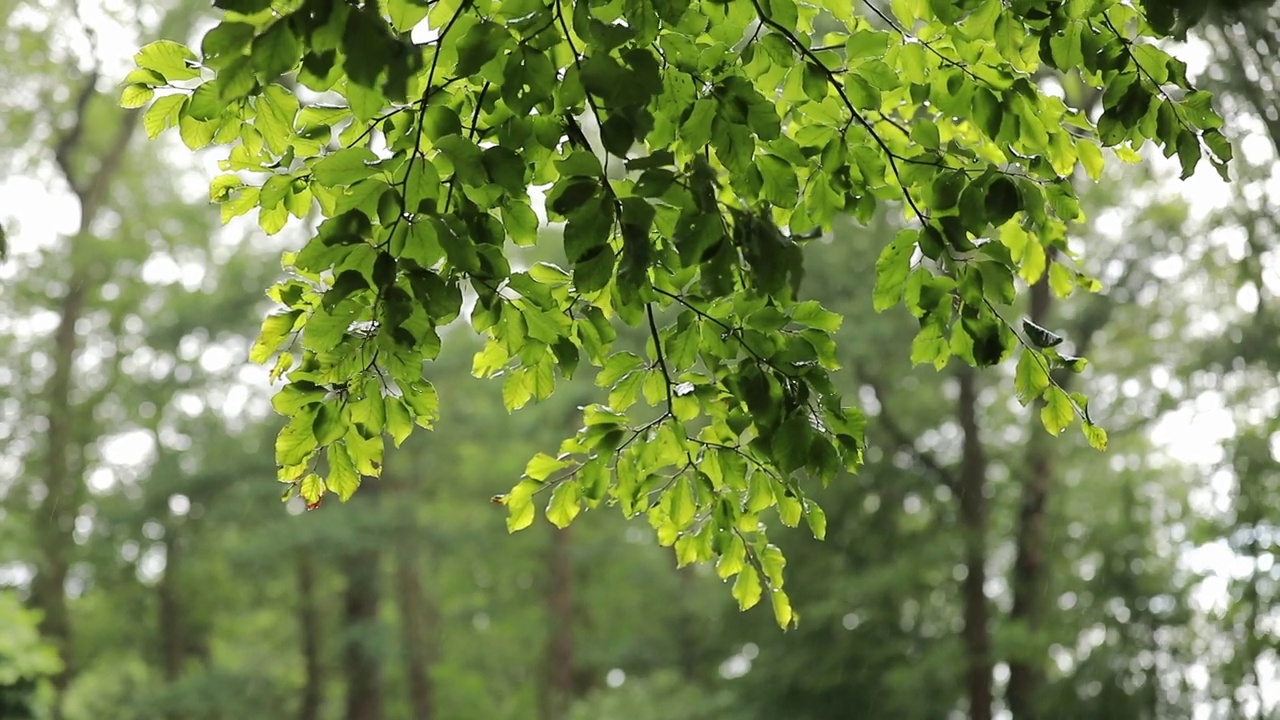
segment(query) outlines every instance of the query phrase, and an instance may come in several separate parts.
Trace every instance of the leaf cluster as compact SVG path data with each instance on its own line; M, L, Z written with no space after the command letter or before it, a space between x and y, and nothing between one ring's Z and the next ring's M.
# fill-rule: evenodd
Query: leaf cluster
M867 222L883 202L900 203L907 226L880 249L873 291L877 310L904 304L920 322L911 361L994 366L1021 348L1016 383L1023 401L1042 398L1044 427L1056 435L1079 415L1093 445L1106 445L1083 396L1068 395L1052 380L1054 368L1081 369L1084 361L1057 353L1052 337L1008 320L1020 284L1047 281L1059 296L1097 285L1072 268L1066 233L1081 216L1073 185L1079 168L1097 180L1108 148L1128 160L1150 139L1192 171L1204 154L1223 173L1231 153L1206 95L1189 87L1185 66L1150 42L1168 29L1114 0L998 0L865 2L866 16L845 0L460 0L361 2L330 0L220 0L225 16L195 51L165 40L143 48L121 98L124 106L143 106L150 136L176 125L188 147L229 146L210 193L226 220L253 211L267 235L318 209L323 220L301 251L284 255L289 277L268 293L282 308L266 319L251 355L287 381L273 403L289 419L275 447L281 480L315 507L329 491L345 499L381 468L385 435L397 444L438 417L438 399L422 368L440 352L441 329L464 315L488 341L473 363L477 376L500 377L508 410L547 398L587 361L603 397L583 408L581 429L552 455L536 456L504 503L514 530L533 521L535 496L547 494L547 517L559 526L603 502L646 517L682 563L714 560L744 608L768 594L781 625L795 621L782 587L782 555L766 538L766 509L788 526L805 519L819 537L826 523L803 484L857 468L862 458L862 416L842 401L829 376L839 365L833 335L842 318L800 297L804 247L845 213ZM1035 78L1046 68L1072 74L1103 93L1099 120L1044 91ZM562 224L564 263L514 267L509 244L533 245L546 222ZM619 323L649 334L644 356L614 349ZM545 193L545 220L532 201L534 188Z

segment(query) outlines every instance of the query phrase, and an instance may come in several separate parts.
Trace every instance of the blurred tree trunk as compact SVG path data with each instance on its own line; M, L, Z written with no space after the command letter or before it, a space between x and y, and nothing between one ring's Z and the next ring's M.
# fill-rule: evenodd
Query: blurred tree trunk
M1016 555L1013 572L1013 603L1009 620L1024 626L1033 636L1040 627L1046 590L1045 563L1045 533L1046 511L1054 469L1050 437L1038 426L1038 419L1033 415L1027 450L1015 543ZM1038 717L1036 698L1042 679L1042 662L1036 657L1015 656L1010 663L1010 676L1008 688L1008 705L1015 720L1033 720ZM1047 276L1031 287L1029 315L1032 322L1046 327L1052 302ZM1066 378L1057 378L1061 384Z
M678 644L678 665L683 677L690 681L703 681L706 668L703 662L703 643L699 631L699 616L694 605L697 578L691 565L684 568L674 568L679 584L679 592L678 599L681 609L675 630Z
M988 510L985 494L987 462L978 426L976 372L967 366L956 370L959 386L958 417L963 433L962 456L958 490L962 530L964 534L966 573L962 586L964 626L963 639L966 656L966 685L971 720L990 720L992 716L992 667L989 606L985 593L986 575L986 541Z
M345 641L343 674L347 681L346 720L382 720L382 704L381 669L376 647L376 638L380 600L380 567L381 553L370 529L361 531L360 545L350 551L345 559L344 575L346 579L343 622ZM361 488L362 501L366 506L362 512L373 513L380 496L380 482L370 482Z
M1048 592L1046 532L1047 510L1053 487L1055 441L1041 427L1037 414L1033 414L1023 467L1022 492L1015 541L1015 557L1012 586L1013 602L1009 618L1016 624L1020 624L1034 636L1041 626ZM1010 662L1010 678L1008 688L1008 704L1014 720L1033 720L1038 717L1037 697L1043 678L1044 655L1033 657L1013 657ZM1101 332L1110 320L1117 301L1109 295L1094 295L1067 329L1067 336L1074 340L1076 355L1087 356ZM1031 287L1029 318L1043 327L1049 326L1053 299L1046 277ZM1122 291L1131 297L1149 278L1136 259L1116 258L1122 261L1122 268L1114 284L1113 291ZM1070 392L1076 374L1066 371L1054 371L1052 378L1064 392Z
M544 674L541 714L542 720L561 720L565 715L574 693L573 627L574 623L572 578L571 533L569 528L561 529L552 528L547 557L547 577L549 583L546 598L548 617L548 637L545 651Z
M65 588L70 566L70 556L74 543L72 534L80 496L80 479L71 477L69 454L71 450L75 409L70 398L73 365L77 349L75 325L81 316L85 294L84 281L74 276L61 304L61 316L55 336L54 369L47 388L49 408L47 418L48 457L44 479L44 494L37 511L40 521L38 525L39 561L32 587L32 604L42 612L41 631L56 647L64 662L64 669L52 678L56 696L52 712L54 720L62 718L62 697L76 670L72 648L72 635Z
M317 600L316 585L317 581L315 562L301 551L295 565L297 576L298 604L297 617L302 645L301 650L303 658L304 680L298 716L299 720L319 720L323 697L323 683L322 660L324 627Z
M394 567L394 590L401 622L402 651L409 703L415 720L433 720L436 716L435 690L431 675L431 668L439 654L439 615L434 599L424 591L421 573L422 555L419 550L415 519L412 512L418 507L409 485L403 482L401 476L384 475L382 482L387 482L398 499L397 506L408 516L399 518L396 528Z
M430 671L437 655L438 615L431 602L426 599L419 570L420 559L416 548L409 542L400 541L397 546L395 573L397 601L400 610L403 653L409 699L415 720L432 720L435 716L435 694Z
M59 321L55 331L51 375L45 389L47 408L47 456L43 481L44 494L37 509L39 558L32 588L32 604L43 612L41 631L54 643L63 659L65 668L52 679L55 693L51 715L54 720L62 718L62 698L77 669L72 651L73 635L65 594L74 543L72 532L84 493L77 462L73 464L72 455L78 449L75 436L76 414L85 411L72 401L72 388L79 343L76 325L83 318L87 299L101 279L92 277L91 229L102 208L106 192L121 165L135 124L136 112L122 113L111 150L99 159L92 174L80 170L86 165L75 156L81 151L88 120L87 108L96 95L97 72L90 73L76 96L72 123L55 144L54 159L63 179L77 201L80 214L77 232L68 239L70 272L65 284L66 290L58 304Z
M176 526L166 527L166 561L164 573L157 587L157 597L160 652L164 677L171 684L182 676L187 648L186 634L184 630L184 610L182 606L183 597L179 582L180 569L182 562L182 542Z

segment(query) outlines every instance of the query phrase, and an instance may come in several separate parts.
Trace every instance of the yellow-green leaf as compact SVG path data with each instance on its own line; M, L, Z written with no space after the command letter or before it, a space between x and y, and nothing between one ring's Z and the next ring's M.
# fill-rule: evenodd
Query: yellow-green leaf
M179 43L169 40L160 40L144 46L133 58L139 67L155 71L169 81L194 79L199 76L199 70L193 67L197 59L193 52Z
M314 505L320 501L321 497L325 494L326 490L325 482L318 474L310 473L304 477L300 484L299 493L309 505Z
M1045 395L1045 405L1041 411L1042 422L1047 431L1056 436L1072 423L1075 412L1075 408L1067 394L1055 386L1049 388Z
M1042 357L1030 349L1023 349L1017 365L1015 377L1015 392L1020 403L1025 406L1044 392L1050 385L1050 378L1045 368L1045 363Z
M762 595L762 588L759 575L751 565L745 565L739 573L733 587L732 594L737 601L741 610L747 610L758 603Z
M181 110L187 99L183 94L171 94L157 98L153 104L146 111L143 116L143 124L145 132L150 139L156 139L162 131L178 124Z
M1080 161L1088 176L1096 182L1100 180L1104 167L1104 158L1100 148L1096 143L1086 139L1079 139L1076 144Z
M535 516L535 510L533 504L533 494L542 484L529 480L523 480L514 487L510 493L503 497L502 502L508 509L507 525L509 532L515 532L526 528L531 525Z
M413 423L408 409L402 400L397 397L387 397L385 402L386 416L386 429L390 434L396 447L400 447L411 433Z
M1099 451L1106 451L1108 444L1108 438L1106 430L1090 422L1086 421L1082 425L1082 430L1090 446Z
M562 529L568 526L581 510L580 499L580 488L577 482L570 479L559 484L552 493L546 512L547 519L557 527Z
M784 591L778 589L770 591L770 597L776 621L780 628L786 629L795 625L798 618L792 608L789 598Z
M716 566L717 575L722 579L726 579L739 573L745 566L745 546L740 536L735 533L730 536L727 546L723 551L718 560Z
M325 483L326 487L338 495L339 499L345 502L352 496L360 484L360 475L357 471L354 463L344 443L335 443L328 448L327 455L329 470Z
M269 315L264 321L258 336L250 350L249 357L250 361L257 364L264 364L279 348L284 341L292 332L301 312L296 310L291 312Z
M129 109L143 107L154 95L154 89L148 86L140 84L130 84L125 86L122 92L120 102L121 107Z

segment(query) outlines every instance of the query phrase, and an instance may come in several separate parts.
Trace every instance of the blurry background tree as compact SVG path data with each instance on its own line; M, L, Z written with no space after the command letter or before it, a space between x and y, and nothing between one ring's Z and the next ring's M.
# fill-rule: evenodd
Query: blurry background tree
M1261 718L1275 715L1278 485L1276 191L1279 11L1253 7L1244 21L1218 16L1189 42L1242 145L1233 188L1199 174L1188 187L1169 183L1170 171L1118 167L1084 199L1090 222L1077 230L1106 292L1039 310L1046 325L1089 347L1094 404L1113 432L1107 454L1088 452L1073 438L1039 444L1034 418L1011 398L999 373L898 372L915 331L910 316L870 313L869 288L849 286L873 262L865 230L846 223L807 257L806 294L847 315L841 383L872 414L866 468L822 492L830 529L822 544L800 531L785 533L794 602L805 618L797 631L779 633L768 610L738 614L710 568L675 569L649 528L590 513L568 530L506 535L503 510L489 504L536 450L552 446L594 389L579 383L537 408L508 417L497 385L470 379L471 356L480 345L460 326L431 372L448 411L436 430L391 456L378 490L313 513L271 502L269 446L276 429L262 371L241 367L278 254L244 224L221 229L205 202L209 162L163 143L130 143L138 117L114 108L115 88L134 46L159 36L183 39L208 19L194 0L104 12L99 4L0 1L0 73L11 81L0 105L3 223L12 249L0 273L0 585L0 718L524 719L561 720L765 718Z

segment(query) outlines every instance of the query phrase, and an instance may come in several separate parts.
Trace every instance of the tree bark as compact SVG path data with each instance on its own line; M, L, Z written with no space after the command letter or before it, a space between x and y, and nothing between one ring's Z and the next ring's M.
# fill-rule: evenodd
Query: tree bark
M415 720L433 720L436 716L435 688L431 676L431 669L439 652L439 615L433 599L424 591L421 573L421 556L415 531L416 525L412 512L417 506L410 487L398 479L385 474L382 482L388 483L399 498L404 498L397 504L405 510L397 524L397 538L395 546L394 591L401 621L402 649L409 703Z
M367 536L372 532L371 528L361 532L363 545L350 552L345 560L346 588L344 594L344 674L347 680L346 720L381 720L383 711L380 662L372 639L377 628L380 599L380 578L379 569L381 554L375 541ZM377 503L379 484L371 481L361 488L362 502L371 506ZM367 507L364 512L375 512L373 508Z
M90 230L101 208L106 190L121 164L133 129L136 112L124 113L112 148L88 178L81 178L72 156L79 149L87 121L87 108L96 93L97 72L89 74L76 97L74 121L54 146L54 161L79 204L80 216L77 232L69 238L68 263L72 269L58 307L59 322L54 335L53 370L46 388L47 454L43 479L44 495L36 512L41 521L35 534L39 559L32 585L32 605L42 611L41 631L57 649L63 661L63 669L51 679L55 693L51 711L52 720L62 720L62 699L77 670L73 650L73 633L66 600L66 584L70 570L74 524L83 493L79 475L74 469L70 454L77 448L75 432L76 413L82 411L71 401L75 360L79 347L76 325L84 315L91 287L86 253Z
M985 490L987 471L987 461L979 430L977 408L976 371L965 365L957 370L959 386L958 417L963 433L962 456L958 492L967 573L962 585L964 628L962 637L966 656L966 685L971 720L992 720L992 661L989 604L985 595L986 573L986 540L988 512Z
M298 715L299 720L319 720L323 697L323 669L322 661L324 628L317 600L316 585L317 581L315 563L301 551L296 562L298 598L297 618L299 625L304 672L304 681Z
M1041 624L1046 587L1045 542L1046 513L1054 471L1052 449L1044 432L1039 427L1032 427L1027 450L1016 538L1016 556L1013 571L1013 602L1009 620L1033 634L1037 632ZM1038 657L1015 657L1011 659L1008 692L1009 708L1015 720L1034 720L1038 717L1037 698L1042 678L1042 663ZM1029 315L1032 321L1043 326L1047 324L1052 298L1046 277L1031 287Z
M181 590L178 586L182 554L181 542L175 527L167 527L166 560L164 573L156 589L157 596L160 653L165 680L171 683L181 678L184 669L186 650Z
M66 600L65 587L70 567L70 548L79 495L76 478L71 477L69 454L73 444L74 409L70 397L74 361L78 345L74 326L83 314L85 296L84 283L74 277L71 286L61 302L59 325L54 338L54 370L48 385L47 441L48 445L44 486L45 494L38 509L38 541L41 560L32 587L32 604L42 612L41 631L57 649L64 662L64 669L52 678L58 698L54 703L53 718L61 718L61 697L75 672L70 619Z
M543 692L541 714L542 720L561 720L566 714L575 689L573 648L573 600L571 542L570 528L558 529L552 528L547 557L547 575L549 584L546 596L549 632L545 652Z

